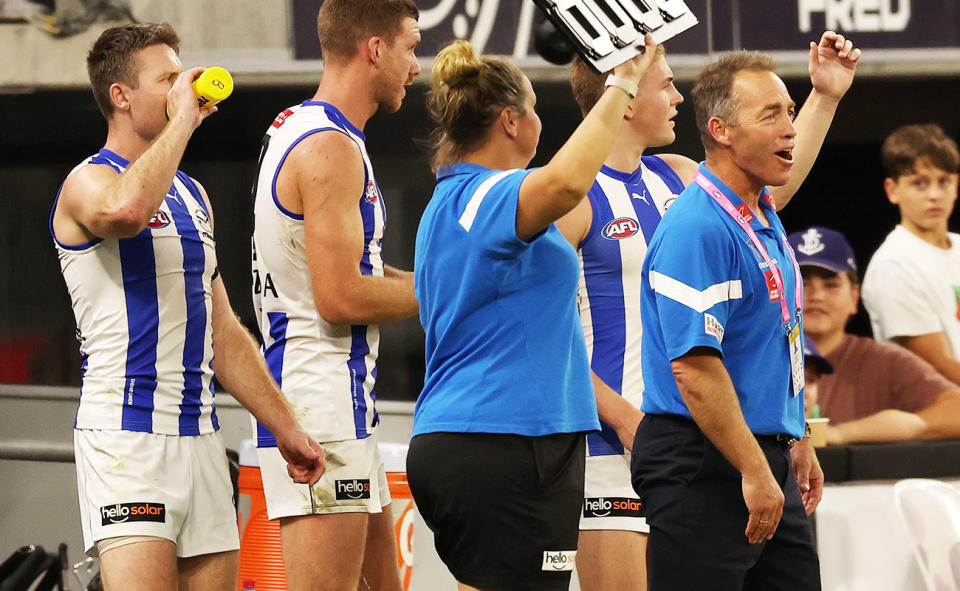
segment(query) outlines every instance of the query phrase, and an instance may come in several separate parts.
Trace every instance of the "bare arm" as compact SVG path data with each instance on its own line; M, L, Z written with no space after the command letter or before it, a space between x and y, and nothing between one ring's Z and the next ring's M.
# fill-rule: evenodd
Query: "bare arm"
M213 321L214 370L220 383L249 411L275 435L279 449L289 464L288 471L296 482L315 484L324 472L324 456L322 448L305 433L301 429L274 380L270 375L256 342L232 311L221 277L217 277L213 283Z
M942 393L937 399L933 405L916 413L926 424L926 428L920 437L926 439L960 438L960 388L955 388Z
M854 48L852 42L830 30L822 35L819 45L811 42L809 54L809 71L813 88L798 115L795 124L797 135L793 152L794 162L787 185L770 188L778 210L787 204L809 173L818 155L840 100L851 85L860 56L860 50Z
M953 388L940 394L932 405L918 412L913 413L895 409L887 409L860 419L846 422L828 428L828 443L837 444L871 441L875 442L920 439L933 439L960 438L960 388Z
M392 269L385 272L383 277L362 274L360 267L364 243L363 223L357 204L364 189L364 174L363 161L355 143L339 132L327 131L314 134L299 143L289 155L281 173L299 193L304 215L306 250L314 299L320 315L330 324L378 324L414 316L418 310L414 293L412 273Z
M173 117L147 150L119 175L106 166L87 166L78 171L65 182L60 201L65 217L56 229L70 236L82 235L86 238L122 238L134 236L146 227L167 194L189 139L204 118L216 111L216 107L199 108L190 83L202 72L203 68L194 68L180 74L168 94L168 103Z
M521 184L518 200L516 228L519 239L528 240L575 207L583 198L593 183L597 173L609 154L631 97L621 88L607 87L598 101L571 136L546 165L529 173ZM616 75L639 82L657 55L656 46L648 34L644 53L630 61L615 68Z
M926 428L926 422L916 414L896 409L886 409L863 418L827 426L827 444L838 445L859 442L876 442L909 440L919 438Z
M579 249L582 242L589 231L593 216L592 206L589 199L582 199L573 209L555 222L557 227L566 240L576 249Z
M750 516L744 533L751 543L758 543L773 536L782 514L784 495L773 475L764 454L745 422L733 384L720 358L714 354L697 348L672 362L673 373L680 392L697 425L724 456L741 473L744 498Z
M614 428L621 442L626 449L632 451L633 444L638 426L644 415L642 411L617 393L595 374L591 371L592 380L598 409L598 414L603 421Z
M915 336L893 337L893 341L911 351L927 361L941 374L949 380L955 383L960 383L960 361L954 358L945 334L941 332Z

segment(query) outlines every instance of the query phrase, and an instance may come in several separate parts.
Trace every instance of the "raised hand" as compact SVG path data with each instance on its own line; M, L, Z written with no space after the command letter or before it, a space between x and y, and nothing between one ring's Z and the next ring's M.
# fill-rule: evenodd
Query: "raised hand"
M854 47L853 42L847 39L841 34L831 31L825 31L819 43L810 42L809 61L808 68L812 84L815 90L826 96L839 100L851 86L858 63L861 57L861 50Z
M195 129L208 116L217 111L217 106L200 108L192 84L202 73L206 69L197 67L187 70L181 73L177 78L167 94L167 116L171 120L179 116L192 123Z

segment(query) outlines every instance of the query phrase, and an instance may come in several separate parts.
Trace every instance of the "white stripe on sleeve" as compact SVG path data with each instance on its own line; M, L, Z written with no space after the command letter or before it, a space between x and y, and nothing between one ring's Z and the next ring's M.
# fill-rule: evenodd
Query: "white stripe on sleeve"
M493 175L482 182L470 199L464 211L459 219L459 223L465 230L469 232L475 219L479 208L483 200L489 191L490 191L501 179L521 169L510 169Z
M742 285L740 280L733 280L714 284L701 291L673 278L655 271L650 271L649 276L651 287L654 291L694 310L701 313L719 303L742 298Z

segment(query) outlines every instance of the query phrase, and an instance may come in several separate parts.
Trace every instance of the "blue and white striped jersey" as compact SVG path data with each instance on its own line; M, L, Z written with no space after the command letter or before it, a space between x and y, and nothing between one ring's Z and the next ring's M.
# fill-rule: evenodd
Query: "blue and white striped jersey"
M53 236L76 318L82 360L83 380L75 428L137 431L171 435L195 435L209 433L219 429L214 406L212 321L212 284L217 268L214 239L207 206L194 181L178 170L171 188L147 227L134 237L121 239L97 239L82 245L66 245ZM72 170L71 174L86 165L107 165L122 174L130 162L104 148ZM55 200L50 219L50 233L56 205Z
M603 166L588 194L593 214L590 230L579 246L582 268L579 289L579 308L592 371L610 387L639 408L642 400L643 384L641 357L642 328L640 315L641 271L648 243L667 208L684 188L682 181L666 162L656 156L643 156L639 168L629 174ZM588 434L588 454L593 455L622 454L624 450L614 430L603 422L601 432Z
M304 216L290 212L281 205L276 194L276 181L288 153L303 139L317 132L333 130L344 134L356 143L364 160L365 176L364 191L356 197L364 231L364 247L360 268L361 274L383 276L381 244L386 216L385 206L364 144L365 136L332 105L312 100L281 112L267 131L255 193L255 228L253 238L254 303L264 341L264 352L267 364L304 429L321 442L366 438L380 421L375 408L376 363L379 344L378 325L331 325L320 316L313 295L305 245ZM273 436L263 425L255 424L258 446L276 446Z

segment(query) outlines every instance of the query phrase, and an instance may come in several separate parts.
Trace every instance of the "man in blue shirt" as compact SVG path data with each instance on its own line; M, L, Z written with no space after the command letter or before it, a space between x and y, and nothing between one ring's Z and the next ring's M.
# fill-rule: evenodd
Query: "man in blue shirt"
M707 156L691 184L668 211L651 240L642 275L644 418L638 430L632 457L632 480L645 507L650 528L649 579L650 589L820 589L818 561L805 513L813 512L821 496L823 476L805 431L803 402L802 279L766 186L786 184L793 164L794 104L768 57L738 52L703 70L693 91L697 121ZM848 41L840 55L854 69L860 53Z

